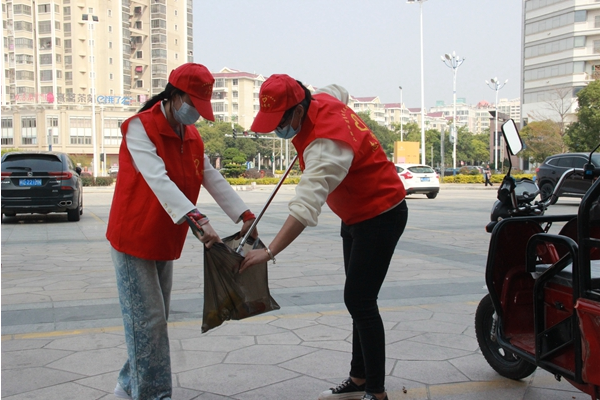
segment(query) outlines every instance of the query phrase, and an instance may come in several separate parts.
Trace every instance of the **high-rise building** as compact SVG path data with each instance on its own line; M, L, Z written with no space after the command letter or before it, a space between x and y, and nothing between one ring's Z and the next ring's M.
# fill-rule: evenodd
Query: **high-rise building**
M150 97L161 92L166 85L170 71L181 64L193 60L192 1L140 0L73 0L6 0L2 2L3 40L1 99L2 112L1 145L26 149L51 149L85 156L87 167L97 166L103 169L116 161L121 138L119 125L130 116ZM101 160L106 153L105 163L91 161L92 154L97 154Z
M535 120L551 119L560 122L569 122L573 120L576 109L576 94L591 81L600 78L600 3L596 0L528 0L523 2L523 45L522 68L522 116L530 121Z

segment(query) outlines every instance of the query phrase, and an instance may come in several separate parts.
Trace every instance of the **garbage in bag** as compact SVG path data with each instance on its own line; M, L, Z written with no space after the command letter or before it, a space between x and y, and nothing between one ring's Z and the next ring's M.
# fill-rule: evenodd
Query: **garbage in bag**
M235 251L242 240L239 233L222 239L223 243L215 243L210 249L204 248L204 302L202 332L204 333L213 328L219 326L226 320L239 320L281 308L271 296L268 285L267 263L256 264L241 274L238 272L243 257ZM261 249L266 247L261 241L250 237L243 246L241 254L245 254L252 249Z

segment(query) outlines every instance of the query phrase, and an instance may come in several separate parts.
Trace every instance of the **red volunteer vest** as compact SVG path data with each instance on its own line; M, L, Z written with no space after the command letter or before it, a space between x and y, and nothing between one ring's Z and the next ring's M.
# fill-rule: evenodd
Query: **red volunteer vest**
M303 156L304 151L315 139L324 138L345 142L352 148L354 155L352 164L347 175L337 188L327 197L327 203L334 213L340 217L344 223L351 225L374 217L398 204L405 198L406 192L393 163L388 160L377 139L361 119L347 106L328 94L317 94L311 102L307 117L304 121L301 130L292 141L298 152L301 170L305 168Z
M184 141L179 137L171 127L161 109L159 102L155 106L126 120L121 127L123 138L119 155L119 173L110 212L106 237L116 250L139 258L153 260L173 260L180 257L188 229L187 222L180 225L174 224L166 209L158 200L140 173L136 170L126 144L128 125L132 118L139 117L148 135L155 146L159 157L164 161L168 176L194 205L197 201L201 184L203 179L204 149L203 143L198 132L193 125L186 126Z

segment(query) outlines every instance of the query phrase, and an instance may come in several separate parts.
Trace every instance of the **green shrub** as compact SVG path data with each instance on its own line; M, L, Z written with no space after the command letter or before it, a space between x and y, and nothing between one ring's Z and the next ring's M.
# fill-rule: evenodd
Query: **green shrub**
M231 185L250 185L253 181L258 185L274 185L279 183L280 179L275 177L270 178L266 177L264 178L253 179L239 178L225 178ZM285 179L284 184L296 184L300 181L300 177L289 177Z
M111 186L113 183L115 179L111 177L98 177L94 179L93 176L87 175L83 175L82 177L81 175L82 185L85 186Z
M460 174L453 176L447 176L443 178L443 183L459 183L463 184L468 183L483 183L484 181L482 175L464 175ZM495 174L491 176L490 182L495 183L501 183L505 175L499 174ZM512 175L515 179L528 178L532 180L533 174L518 174Z

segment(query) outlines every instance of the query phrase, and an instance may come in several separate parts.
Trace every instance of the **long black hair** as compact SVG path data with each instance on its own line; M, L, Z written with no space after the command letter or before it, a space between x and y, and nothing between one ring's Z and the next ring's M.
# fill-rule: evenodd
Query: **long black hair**
M170 100L172 98L176 95L181 95L185 93L185 92L175 87L170 83L168 83L163 91L158 94L154 96L144 103L144 104L138 111L138 113L145 111L149 109L153 106L160 101L166 100Z

